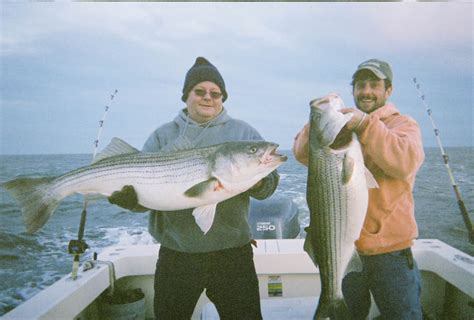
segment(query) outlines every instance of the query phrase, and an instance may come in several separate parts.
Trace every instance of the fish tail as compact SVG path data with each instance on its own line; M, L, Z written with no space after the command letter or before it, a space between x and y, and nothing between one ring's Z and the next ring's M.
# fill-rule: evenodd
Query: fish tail
M56 177L46 177L42 178L20 178L6 182L1 186L4 188L13 196L22 210L24 222L28 233L33 233L43 226L45 224L57 207L61 199L58 195L51 191L51 188Z
M328 302L324 300L320 301L314 315L315 320L327 319L336 320L347 320L352 319L344 299L339 299L332 302Z

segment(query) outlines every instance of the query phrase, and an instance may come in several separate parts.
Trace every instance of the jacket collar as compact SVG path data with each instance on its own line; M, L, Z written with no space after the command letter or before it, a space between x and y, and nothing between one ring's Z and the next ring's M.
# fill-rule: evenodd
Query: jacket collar
M225 108L223 108L221 113L218 116L211 120L205 123L198 123L192 119L188 116L187 108L183 108L185 109L180 110L179 114L175 117L174 121L180 128L185 126L204 127L211 127L222 124L226 123L230 119Z
M376 110L371 113L371 115L375 115L376 116L380 119L383 119L389 117L393 115L399 115L400 113L399 111L393 103L390 102L388 103Z

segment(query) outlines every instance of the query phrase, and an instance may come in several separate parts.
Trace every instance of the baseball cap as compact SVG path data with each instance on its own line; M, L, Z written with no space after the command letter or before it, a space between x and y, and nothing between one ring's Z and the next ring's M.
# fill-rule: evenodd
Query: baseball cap
M381 60L375 59L370 59L358 65L357 69L353 75L353 81L360 70L368 70L375 74L378 78L382 80L387 79L391 81L393 80L393 76L392 71L390 65L386 62Z

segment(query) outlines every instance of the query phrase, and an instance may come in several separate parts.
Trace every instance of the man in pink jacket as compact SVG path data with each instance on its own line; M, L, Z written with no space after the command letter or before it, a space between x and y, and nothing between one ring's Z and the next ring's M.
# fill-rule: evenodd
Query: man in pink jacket
M360 64L353 76L352 84L354 100L357 108L348 108L340 111L344 113L350 112L355 114L345 128L356 133L360 141L366 166L376 178L379 188L369 190L369 202L365 221L359 238L355 244L363 264L363 272L347 274L343 282L343 291L346 302L354 319L366 319L370 308L370 291L384 319L422 319L420 298L421 288L421 278L411 251L412 242L418 235L414 212L413 188L416 174L424 159L424 154L419 126L411 117L400 114L394 104L386 102L392 92L392 81L393 77L390 65L386 62L375 59L371 59ZM304 165L308 164L309 156L308 152L309 124L307 124L295 138L293 149L296 159Z

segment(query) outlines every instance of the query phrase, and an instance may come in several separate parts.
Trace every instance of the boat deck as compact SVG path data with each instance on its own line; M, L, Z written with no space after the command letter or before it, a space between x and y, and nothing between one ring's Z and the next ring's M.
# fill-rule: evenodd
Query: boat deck
M307 297L305 298L297 298L271 299L265 299L261 300L262 319L277 320L306 320L313 319L314 312L317 305L319 297ZM218 320L220 319L218 315L217 310L212 303L209 303L202 309L201 320Z
M89 319L98 313L97 298L111 287L111 283L122 289L141 288L145 294L146 318L153 318L153 280L159 245L141 245L139 246L119 246L107 248L100 253L98 260L88 270L86 262L80 269L78 279L73 281L68 274L63 278L2 317L4 319ZM315 310L320 289L319 272L303 250L303 239L283 240L257 240L258 247L254 249L254 259L259 281L262 310L265 319L310 319ZM425 311L429 314L438 315L447 312L461 312L457 318L462 319L474 318L474 309L471 305L474 297L474 258L438 240L417 240L413 249L414 255L422 274L424 283L422 301ZM216 319L217 312L204 293L200 298L192 319ZM370 314L371 318L377 316L378 312L374 306Z

